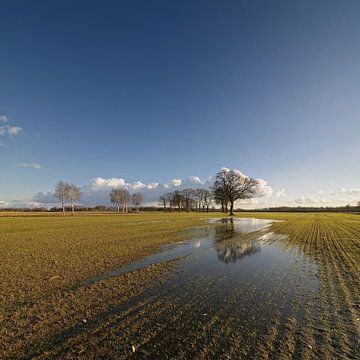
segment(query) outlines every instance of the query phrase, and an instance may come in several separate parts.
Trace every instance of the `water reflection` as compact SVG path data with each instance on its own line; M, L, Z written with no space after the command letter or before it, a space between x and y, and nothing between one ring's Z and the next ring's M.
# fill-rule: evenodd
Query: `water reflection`
M215 227L215 242L214 247L217 252L218 259L226 263L233 263L244 258L244 257L252 255L260 251L260 244L258 238L245 239L243 235L247 234L258 228L261 223L261 228L263 228L265 223L256 221L258 219L246 219L243 221L235 220L232 218L224 218L218 222L225 226L219 226Z
M84 284L89 285L101 280L105 280L125 273L163 262L190 255L195 253L211 259L215 249L217 255L214 258L226 263L233 263L248 256L258 253L263 242L263 238L256 232L267 228L274 221L270 220L247 218L223 218L209 220L210 226L201 226L194 228L190 231L190 240L175 244L164 246L162 251L130 264L124 267L118 268L85 281Z
M226 263L234 263L238 260L240 260L247 256L253 255L261 250L260 246L258 242L253 240L246 242L239 242L235 240L229 241L230 240L217 242L216 241L215 248L217 252L218 258Z

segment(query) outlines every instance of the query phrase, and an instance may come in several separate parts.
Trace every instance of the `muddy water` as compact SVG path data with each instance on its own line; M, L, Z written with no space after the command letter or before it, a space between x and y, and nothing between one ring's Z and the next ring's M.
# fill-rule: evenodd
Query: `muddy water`
M317 265L298 249L291 246L285 235L274 233L269 226L274 221L253 219L212 219L208 225L193 228L188 241L166 247L159 253L89 281L89 284L164 261L178 259L176 267L169 279L145 291L120 307L102 315L95 321L93 325L111 323L111 339L117 339L116 354L129 354L129 344L133 344L136 351L130 355L136 358L260 358L268 356L277 358L280 347L285 347L282 351L286 353L288 346L295 355L300 351L299 346L302 334L298 331L306 321L305 304L311 299L315 305L318 295ZM106 346L112 347L113 340L109 339ZM317 310L315 306L312 310L315 314Z

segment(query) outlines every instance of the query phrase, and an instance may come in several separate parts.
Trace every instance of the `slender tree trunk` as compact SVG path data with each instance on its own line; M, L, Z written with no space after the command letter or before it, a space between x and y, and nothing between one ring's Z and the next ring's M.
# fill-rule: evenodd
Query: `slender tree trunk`
M117 213L121 212L120 211L120 205L118 203L117 208Z
M64 200L62 200L62 212L64 216L65 214L65 209Z
M230 215L233 216L234 215L233 211L233 207L234 203L232 200L230 203Z
M74 204L73 202L71 203L72 209L72 215L76 214L75 213Z

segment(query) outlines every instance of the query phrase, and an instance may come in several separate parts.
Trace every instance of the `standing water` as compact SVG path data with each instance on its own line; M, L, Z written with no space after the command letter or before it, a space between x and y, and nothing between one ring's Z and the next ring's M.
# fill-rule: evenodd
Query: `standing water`
M117 344L117 354L128 353L130 342L137 350L130 356L142 358L208 358L261 358L264 353L269 354L278 347L280 339L289 338L296 339L295 329L307 320L303 309L308 297L316 298L318 285L316 264L298 249L292 246L285 235L273 233L270 227L274 220L244 219L210 219L208 224L191 229L189 240L173 245L166 246L162 251L137 262L90 280L85 284L90 284L161 262L178 259L172 274L167 280L148 289L113 311L103 315L102 322L111 321L111 336L126 339ZM124 323L124 314L128 314ZM288 346L296 346L290 342Z

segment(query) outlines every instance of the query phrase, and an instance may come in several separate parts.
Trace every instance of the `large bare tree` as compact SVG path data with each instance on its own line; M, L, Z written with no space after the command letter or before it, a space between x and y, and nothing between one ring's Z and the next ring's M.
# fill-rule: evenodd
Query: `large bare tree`
M67 183L63 181L59 181L56 186L55 189L55 195L59 200L61 204L62 210L63 215L65 215L65 203L68 198L69 200L70 187L71 186Z
M71 203L72 212L73 216L75 213L75 203L79 202L82 194L80 188L73 184L70 184L69 186L69 190L68 197Z
M227 200L230 204L230 215L233 215L234 202L238 200L245 199L253 197L256 192L257 186L257 181L242 174L238 171L224 169L217 173L213 188L215 199L221 194L223 201Z

